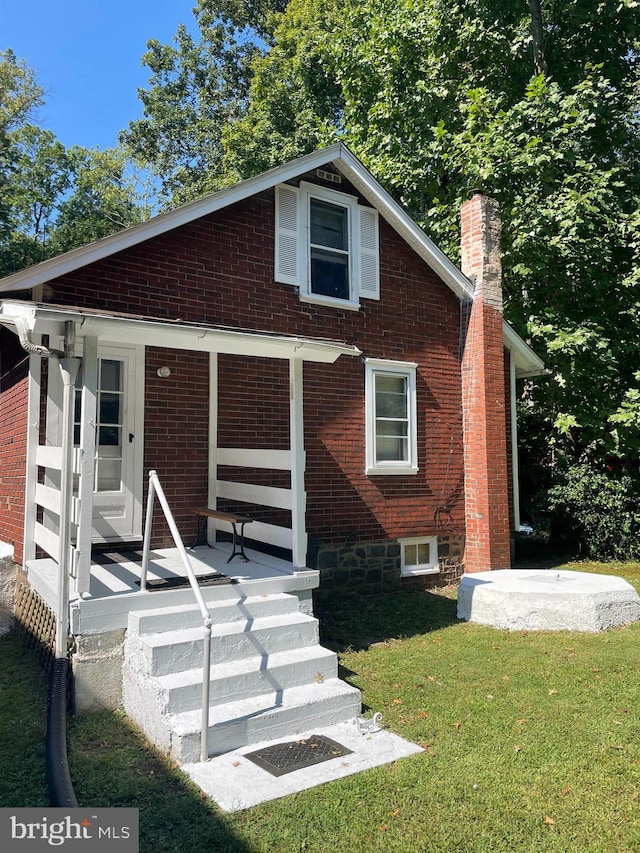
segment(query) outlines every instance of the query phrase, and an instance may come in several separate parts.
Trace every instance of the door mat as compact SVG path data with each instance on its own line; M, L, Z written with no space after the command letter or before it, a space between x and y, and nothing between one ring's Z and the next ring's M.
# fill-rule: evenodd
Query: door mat
M142 551L134 550L123 550L121 551L107 551L99 552L93 551L91 561L99 565L121 564L130 562L139 563L142 561ZM163 556L150 551L150 559L161 559Z
M273 745L243 756L274 776L279 777L291 772L318 764L339 757L351 754L350 750L330 738L323 736L313 735L303 740Z
M183 576L173 576L165 578L149 579L146 584L148 590L152 590L174 588L185 587L190 585L188 578ZM229 584L236 584L237 580L220 573L212 573L205 575L197 576L197 580L200 587L207 586ZM135 582L139 585L139 580Z

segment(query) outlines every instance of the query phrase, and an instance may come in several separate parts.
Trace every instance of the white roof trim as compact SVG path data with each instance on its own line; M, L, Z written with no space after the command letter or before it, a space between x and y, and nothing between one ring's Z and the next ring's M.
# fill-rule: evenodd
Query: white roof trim
M145 318L116 316L70 308L47 306L26 302L3 300L0 304L0 324L15 328L22 320L32 334L64 335L64 322L73 320L77 325L76 333L78 337L95 336L104 342L108 341L209 352L287 359L297 358L307 361L333 363L342 355L359 356L362 352L355 346L329 340L281 335L267 332L236 330L203 325L199 326Z
M30 289L201 218L265 190L331 163L352 182L391 225L459 297L473 297L473 289L469 281L435 245L392 198L344 144L338 143L273 169L119 232L17 272L0 281L0 293Z
M544 362L513 329L506 321L503 321L503 333L504 345L510 352L516 368L516 375L520 378L531 377L543 374L545 371Z
M428 237L344 144L337 143L273 169L107 237L15 273L0 280L0 293L31 289L52 280L201 218L270 188L331 163L353 184L395 230L460 299L473 299L474 289L470 281ZM514 354L521 375L534 375L543 371L543 363L527 345L505 322L503 332L505 344Z

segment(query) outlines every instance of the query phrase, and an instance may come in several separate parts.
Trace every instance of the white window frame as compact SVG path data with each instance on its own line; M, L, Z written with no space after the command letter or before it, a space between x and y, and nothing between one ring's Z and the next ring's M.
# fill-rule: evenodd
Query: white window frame
M365 403L366 425L366 475L399 475L414 474L418 472L417 442L416 363L367 358L365 362ZM408 460L376 460L376 414L375 385L377 376L390 374L407 378L407 395L408 433L407 438Z
M439 574L440 570L438 558L438 547L437 536L423 536L398 539L401 549L401 576L406 577L422 575L426 575ZM427 544L429 547L429 563L413 564L406 565L406 546L417 546Z
M359 310L361 298L379 300L379 237L378 214L376 209L358 205L358 197L301 180L299 188L287 184L276 187L276 224L275 281L298 286L301 301L313 304L325 305L348 310ZM317 199L347 210L348 224L348 250L349 294L348 299L336 298L313 293L311 289L311 264L310 211L311 199Z
M358 229L355 225L358 214L358 205L356 197L320 186L300 182L302 226L301 232L305 235L300 247L304 255L302 270L306 270L300 285L300 295L301 301L353 309L359 309L359 293L355 283L359 281ZM348 279L349 295L347 299L337 298L313 293L311 289L311 216L310 211L312 199L318 199L347 210L348 246Z

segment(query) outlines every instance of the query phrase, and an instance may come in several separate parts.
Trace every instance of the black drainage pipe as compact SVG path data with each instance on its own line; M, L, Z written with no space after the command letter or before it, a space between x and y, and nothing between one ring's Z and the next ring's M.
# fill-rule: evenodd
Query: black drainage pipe
M47 715L46 756L46 768L50 807L77 808L78 804L71 779L68 764L66 742L66 720L67 698L68 662L67 658L54 658L51 666Z

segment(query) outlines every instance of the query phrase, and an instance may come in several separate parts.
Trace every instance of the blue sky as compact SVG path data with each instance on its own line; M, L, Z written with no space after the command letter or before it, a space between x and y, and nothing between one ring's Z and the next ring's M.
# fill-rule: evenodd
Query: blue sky
M118 131L127 127L130 121L141 116L142 106L137 97L137 88L146 85L150 73L140 63L150 38L169 44L180 22L194 28L192 9L196 0L0 0L0 49L10 48L37 71L39 81L47 93L45 104L38 113L39 124L53 131L65 146L79 145L104 148L116 145Z

